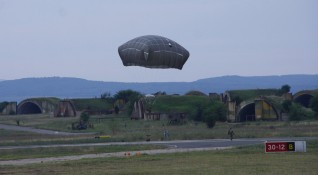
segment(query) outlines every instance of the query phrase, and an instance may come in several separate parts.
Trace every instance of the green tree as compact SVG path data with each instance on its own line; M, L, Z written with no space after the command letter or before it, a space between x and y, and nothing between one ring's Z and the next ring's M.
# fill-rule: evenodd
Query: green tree
M81 112L80 119L80 120L84 122L85 123L87 123L89 120L90 116L87 112L83 112L82 114Z
M139 100L142 96L142 94L136 91L130 90L124 90L117 92L114 96L115 100L124 100L124 101L128 106L128 111L127 111L129 115L132 113L133 109L134 103Z
M289 112L292 104L292 101L288 100L284 100L282 104L283 110L285 112Z
M114 103L115 101L113 97L112 97L110 92L106 92L102 94L101 95L101 99L105 100L109 103Z
M203 109L202 105L197 105L196 108L194 119L196 121L202 121L203 115Z
M215 125L216 121L216 117L213 115L211 114L207 116L206 115L205 122L208 128L213 128Z
M216 121L226 121L226 108L224 104L220 102L215 101L215 102L211 103L213 104L207 108L205 108L203 112L204 120L208 128L213 128L215 124Z
M128 90L124 90L117 92L114 96L115 99L117 100L121 99L124 100L125 104L126 103L130 101L133 101L140 98L142 95L142 94L136 91L130 90L130 89Z
M220 121L225 122L227 119L226 115L227 113L227 109L225 105L223 103L219 102L215 102L213 103L215 111L217 116L217 120Z
M110 92L103 92L105 93L101 94L101 99L105 99L111 97L111 96Z
M302 118L301 114L302 116L302 112L301 107L299 104L292 104L290 108L289 115L289 120L296 121L300 121Z
M299 121L303 120L312 119L314 118L314 112L310 109L304 107L297 103L293 103L290 108L289 115L289 119L293 121Z
M287 93L289 93L291 88L288 84L286 84L282 86L280 90L280 95Z

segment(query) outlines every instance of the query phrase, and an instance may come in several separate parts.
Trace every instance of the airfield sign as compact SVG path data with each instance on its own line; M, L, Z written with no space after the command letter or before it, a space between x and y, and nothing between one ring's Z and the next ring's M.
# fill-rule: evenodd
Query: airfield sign
M277 152L306 152L306 142L304 141L272 141L268 141L266 142L265 143L265 151L266 153Z

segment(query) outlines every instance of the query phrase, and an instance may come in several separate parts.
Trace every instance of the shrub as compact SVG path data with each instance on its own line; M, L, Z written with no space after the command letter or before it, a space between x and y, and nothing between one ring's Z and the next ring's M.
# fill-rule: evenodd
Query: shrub
M205 122L208 128L213 128L215 126L216 120L215 116L211 115L209 115L205 118Z
M203 113L204 117L204 121L207 125L208 128L213 128L214 126L216 121L226 121L226 108L222 103L218 102L213 102L212 105L207 108L204 109Z
M294 102L291 106L289 113L289 119L293 121L297 121L309 119L313 119L315 117L314 112L310 109L304 107L299 104L295 103Z
M293 103L289 100L285 100L286 101L283 101L282 105L284 113L285 112L289 112L292 104Z
M219 121L225 122L227 119L227 115L226 117L227 112L227 108L226 107L223 103L217 102L215 102L214 105L214 109L216 113L217 119Z
M90 116L87 112L83 112L82 114L81 112L80 119L80 120L84 122L85 123L87 123L89 120Z
M203 107L201 105L197 105L196 108L195 114L194 117L194 121L202 121L203 115Z

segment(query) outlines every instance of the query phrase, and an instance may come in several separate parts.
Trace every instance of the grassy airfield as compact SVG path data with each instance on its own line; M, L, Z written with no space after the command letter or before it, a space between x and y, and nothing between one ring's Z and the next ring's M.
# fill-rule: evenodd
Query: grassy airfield
M210 151L183 153L133 156L129 157L115 158L81 159L83 160L52 163L35 164L23 166L0 166L0 170L1 174L67 174L71 175L84 174L218 174L222 175L233 174L243 175L248 174L267 174L296 175L300 174L305 175L312 175L317 174L318 170L317 162L318 160L318 141L308 141L307 153L281 153L275 154L264 153L264 149L263 145L240 148L218 151Z
M290 153L268 154L264 153L264 145L262 145L218 151L208 151L185 153L164 154L158 155L146 155L117 158L84 159L75 161L36 164L21 166L0 166L0 174L289 174L316 174L318 171L318 141L307 141L307 153ZM82 131L74 131L70 129L71 123L77 121L79 118L55 118L45 115L26 115L24 116L1 116L0 123L16 125L16 120L19 119L22 126L73 132L92 132L92 135L65 136L45 135L24 132L0 130L0 146L17 145L39 145L69 143L84 143L123 141L145 141L149 136L151 140L162 140L164 129L168 130L170 135L170 140L228 138L227 131L229 127L233 127L237 138L282 137L314 137L318 136L318 121L288 122L259 122L237 123L227 123L219 122L213 129L208 129L204 123L189 121L182 125L167 125L168 121L163 120L157 121L141 121L131 120L123 115L95 116L91 117L94 128ZM8 160L37 157L49 157L95 153L141 150L146 149L159 149L155 146L128 146L68 148L54 148L12 151L0 150L0 160ZM100 135L109 135L111 138L101 139L94 138Z
M144 141L149 138L153 141L159 141L164 139L163 134L164 130L168 131L170 140L208 139L221 139L228 138L227 132L230 127L234 128L235 138L254 138L277 137L311 137L318 136L318 121L284 122L266 122L262 121L258 122L234 123L218 122L212 129L208 129L203 122L188 121L184 124L180 125L169 125L167 120L154 121L138 120L131 120L123 115L91 116L91 122L94 127L86 130L71 130L72 123L78 121L79 117L69 118L56 118L46 115L24 115L22 116L0 116L0 123L7 124L16 125L16 120L20 120L20 125L23 126L61 131L83 133L93 133L88 135L67 136L49 135L44 135L31 133L11 131L0 130L0 146L11 145L55 144L64 143L85 143L121 141ZM106 135L111 137L106 139L95 139L95 136L101 136Z

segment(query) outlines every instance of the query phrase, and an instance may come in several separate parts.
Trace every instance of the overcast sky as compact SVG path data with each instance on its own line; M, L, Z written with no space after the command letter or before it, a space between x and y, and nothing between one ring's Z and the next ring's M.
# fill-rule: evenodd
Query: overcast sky
M318 74L318 0L312 0L149 0L0 0L0 79L8 80L29 77L49 77L53 76L82 78L90 80L130 82L158 82L181 81L193 81L204 78L231 75L250 76L300 74ZM118 47L129 40L142 35L160 35L176 41L190 52L190 56L182 70L172 69L151 69L133 66L124 67L118 54Z

